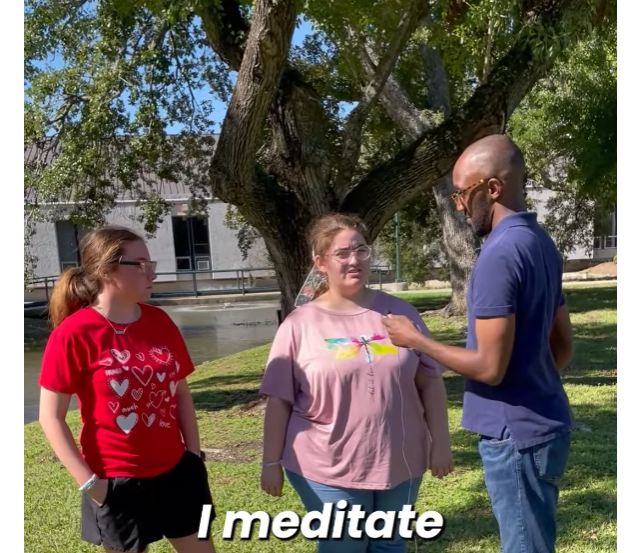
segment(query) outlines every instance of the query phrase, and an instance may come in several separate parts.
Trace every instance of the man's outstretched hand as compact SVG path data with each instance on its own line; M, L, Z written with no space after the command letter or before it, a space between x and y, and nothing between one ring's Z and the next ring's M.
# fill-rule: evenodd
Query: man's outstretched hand
M383 318L383 323L390 339L395 346L407 348L415 348L417 344L422 337L422 335L412 322L406 316L394 315L390 314Z

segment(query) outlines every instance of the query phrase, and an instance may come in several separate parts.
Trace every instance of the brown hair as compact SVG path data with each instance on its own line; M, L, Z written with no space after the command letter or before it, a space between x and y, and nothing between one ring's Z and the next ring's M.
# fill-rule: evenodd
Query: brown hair
M336 235L345 230L352 230L360 233L369 245L370 239L368 229L360 218L355 215L349 214L334 213L322 216L313 225L310 232L310 244L313 256L320 255L324 255L330 247ZM325 281L319 285L314 294L313 300L325 293L328 289L328 283Z
M64 271L53 290L49 305L49 318L54 328L61 324L63 320L83 307L90 305L94 302L101 288L100 277L114 267L119 261L123 254L124 245L143 239L128 228L110 226L96 229L87 234L81 241L79 249L81 265Z

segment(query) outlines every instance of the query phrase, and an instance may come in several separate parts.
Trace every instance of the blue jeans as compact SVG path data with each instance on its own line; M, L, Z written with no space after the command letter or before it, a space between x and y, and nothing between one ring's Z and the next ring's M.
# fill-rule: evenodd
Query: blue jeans
M325 503L335 504L342 500L346 500L350 506L343 512L348 513L351 506L355 504L360 505L367 514L377 511L401 511L404 505L414 505L420 488L422 477L414 478L405 482L390 490L365 490L330 487L307 479L293 472L286 470L287 477L292 486L298 494L307 512L316 511L322 512ZM358 529L363 531L362 538L351 538L348 533L349 521L345 516L343 538L337 539L332 538L332 525L329 529L329 538L318 540L318 553L406 553L406 541L398 533L398 522L395 526L396 532L392 539L369 539L364 532L364 519L360 522ZM382 528L381 521L375 528ZM318 521L312 528L318 528Z
M489 494L494 515L498 523L503 553L555 553L556 529L556 513L559 494L558 484L565 472L570 450L571 433L567 433L544 443L518 451L510 436L508 429L500 440L483 438L478 445L484 468L486 486Z

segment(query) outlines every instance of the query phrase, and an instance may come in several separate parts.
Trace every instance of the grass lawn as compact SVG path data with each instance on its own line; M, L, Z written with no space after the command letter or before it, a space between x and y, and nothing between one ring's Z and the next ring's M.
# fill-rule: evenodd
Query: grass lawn
M558 551L574 553L613 552L617 550L617 424L616 403L617 381L617 287L599 286L566 289L574 326L576 354L573 362L564 375L564 382L577 420L583 427L573 435L572 453L560 500ZM304 511L292 488L286 482L282 499L271 498L259 490L262 415L257 390L269 346L264 346L200 366L190 381L197 408L203 446L214 449L214 460L207 463L219 517L214 526L214 538L218 551L259 552L315 552L314 544L300 537L286 543L276 540L223 542L219 537L227 510L266 511L273 515L284 510ZM434 541L417 543L418 551L463 553L500 551L496 525L491 513L476 446L477 436L460 429L462 390L462 379L447 373L450 425L454 450L455 474L441 481L425 476L416 506L418 512L437 510L445 517L445 531ZM80 499L74 483L52 453L36 423L25 426L25 551L32 553L94 552L98 549L80 541ZM435 338L449 343L463 344L464 319L429 316L426 321ZM404 296L421 310L434 309L446 302L446 295L424 292ZM67 417L76 436L79 429L79 415L74 412ZM151 547L152 553L172 551L165 542ZM409 544L409 553L416 550L414 544Z

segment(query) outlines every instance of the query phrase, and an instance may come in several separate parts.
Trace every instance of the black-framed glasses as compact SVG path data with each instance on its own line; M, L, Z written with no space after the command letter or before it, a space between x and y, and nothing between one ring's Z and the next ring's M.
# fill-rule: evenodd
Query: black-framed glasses
M372 246L368 245L361 245L356 248L348 249L342 249L337 251L329 255L342 263L348 263L354 253L357 260L364 261L370 258L372 254L373 250Z
M152 272L155 273L157 266L157 261L127 260L123 260L121 259L118 264L128 266L138 266L142 272L147 274Z

